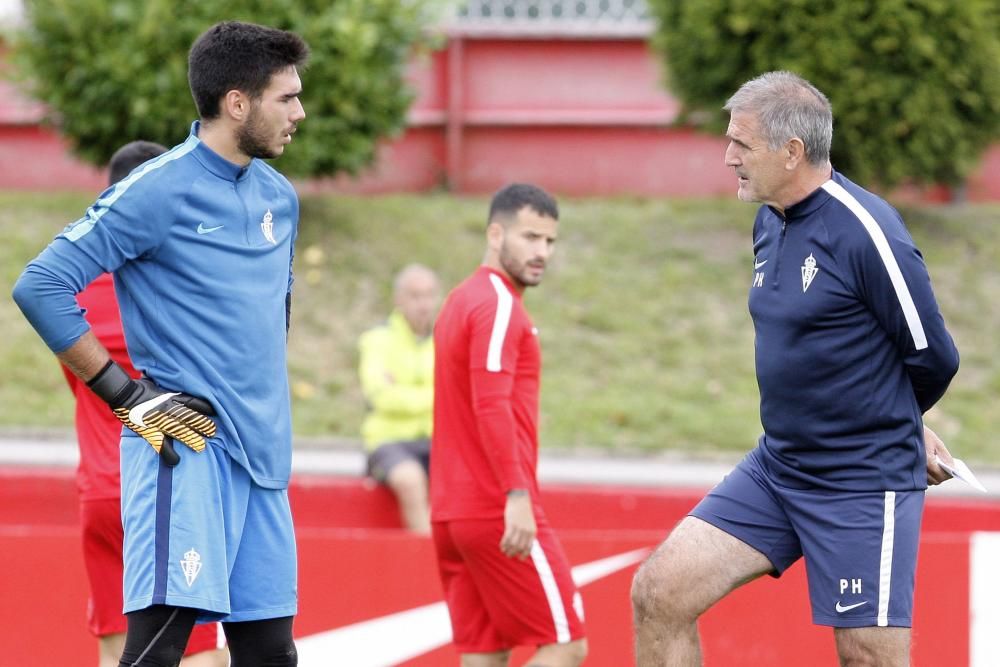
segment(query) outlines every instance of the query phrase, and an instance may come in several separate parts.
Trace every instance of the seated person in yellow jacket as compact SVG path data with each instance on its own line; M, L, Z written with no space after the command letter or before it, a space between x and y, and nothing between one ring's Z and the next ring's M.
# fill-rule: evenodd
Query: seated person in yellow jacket
M428 499L428 472L433 405L433 323L440 300L439 282L434 272L422 265L412 264L399 271L394 283L395 308L385 323L366 332L360 337L360 380L369 411L362 425L362 436L368 456L367 472L373 479L388 486L397 497L404 527L425 534L430 534Z

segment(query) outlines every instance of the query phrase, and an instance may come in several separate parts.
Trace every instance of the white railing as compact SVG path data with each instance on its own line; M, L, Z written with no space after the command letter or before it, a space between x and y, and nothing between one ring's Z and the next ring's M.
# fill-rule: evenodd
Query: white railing
M521 32L594 33L646 36L654 26L645 0L469 0L457 3L457 13L451 25L466 33L501 31Z

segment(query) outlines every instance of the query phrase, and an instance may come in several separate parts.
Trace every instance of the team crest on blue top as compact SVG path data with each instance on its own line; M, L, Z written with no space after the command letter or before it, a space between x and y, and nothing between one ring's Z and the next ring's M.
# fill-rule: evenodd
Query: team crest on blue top
M199 573L202 566L200 554L196 550L192 548L184 554L184 559L179 561L188 586L192 586Z
M271 211L268 209L263 217L261 224L261 228L264 236L271 244L276 244L277 242L273 234L273 217Z
M803 292L806 291L819 271L816 260L811 253L804 261L802 268L801 266L802 286Z

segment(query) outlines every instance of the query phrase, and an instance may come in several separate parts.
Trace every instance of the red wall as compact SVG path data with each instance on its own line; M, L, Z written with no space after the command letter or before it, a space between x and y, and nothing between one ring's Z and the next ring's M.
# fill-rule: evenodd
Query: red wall
M537 34L531 35L452 33L444 49L410 62L408 77L417 95L408 117L408 129L402 136L381 146L376 164L358 178L321 179L301 185L306 192L329 190L364 193L428 191L445 185L459 193L488 193L513 180L533 181L560 194L587 195L709 196L734 194L736 182L723 163L724 139L672 126L680 104L665 89L659 65L642 36ZM41 109L19 97L9 85L0 81L0 188L101 190L105 177L67 157L65 144L54 134L35 125ZM1000 199L1000 149L992 147L968 182L968 198L975 201ZM948 197L945 191L902 193L933 201Z
M441 600L431 542L399 531L396 510L387 492L356 479L298 475L291 486L291 500L297 524L300 573L300 612L294 629L298 639ZM89 665L96 646L84 629L86 587L79 545L76 494L70 469L0 467L0 549L5 567L0 568L0 646L4 646L3 665ZM918 571L914 634L914 666L956 667L969 664L969 614L969 531L1000 531L1000 501L930 498L927 505ZM739 590L703 617L701 626L707 664L783 665L836 663L830 630L810 624L804 569L800 562L778 581L766 577ZM704 490L559 485L544 488L546 508L574 566L644 547L653 547L703 494ZM634 564L582 587L591 649L590 667L618 667L631 663L631 618L629 592ZM446 644L402 664L414 667L456 664L454 649ZM341 655L327 664L356 664L349 655Z

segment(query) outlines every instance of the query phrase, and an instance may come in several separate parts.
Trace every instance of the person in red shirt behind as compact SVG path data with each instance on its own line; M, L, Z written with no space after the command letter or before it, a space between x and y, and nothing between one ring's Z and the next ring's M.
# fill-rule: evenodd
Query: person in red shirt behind
M522 645L538 647L528 664L534 667L577 667L587 654L581 597L571 577L569 564L540 504L537 480L539 388L541 361L538 333L521 301L524 288L540 284L559 230L556 200L535 185L513 184L501 189L492 199L486 231L487 251L482 265L448 295L435 327L434 424L431 452L431 512L433 537L454 639L463 667L502 667L507 665L512 647Z
M126 619L123 613L123 528L121 523L119 453L122 423L108 407L107 403L98 397L72 372L63 366L63 372L76 399L75 423L80 455L77 477L80 505L84 559L90 585L87 616L89 630L99 639L99 667L117 667L124 646ZM78 295L77 299L95 335L108 349L112 358L133 377L139 376L129 359L111 274L102 274ZM217 622L196 627L190 638L182 667L222 667L228 664L228 656ZM135 140L123 146L111 158L108 185L114 185L140 165L168 150L159 144Z

